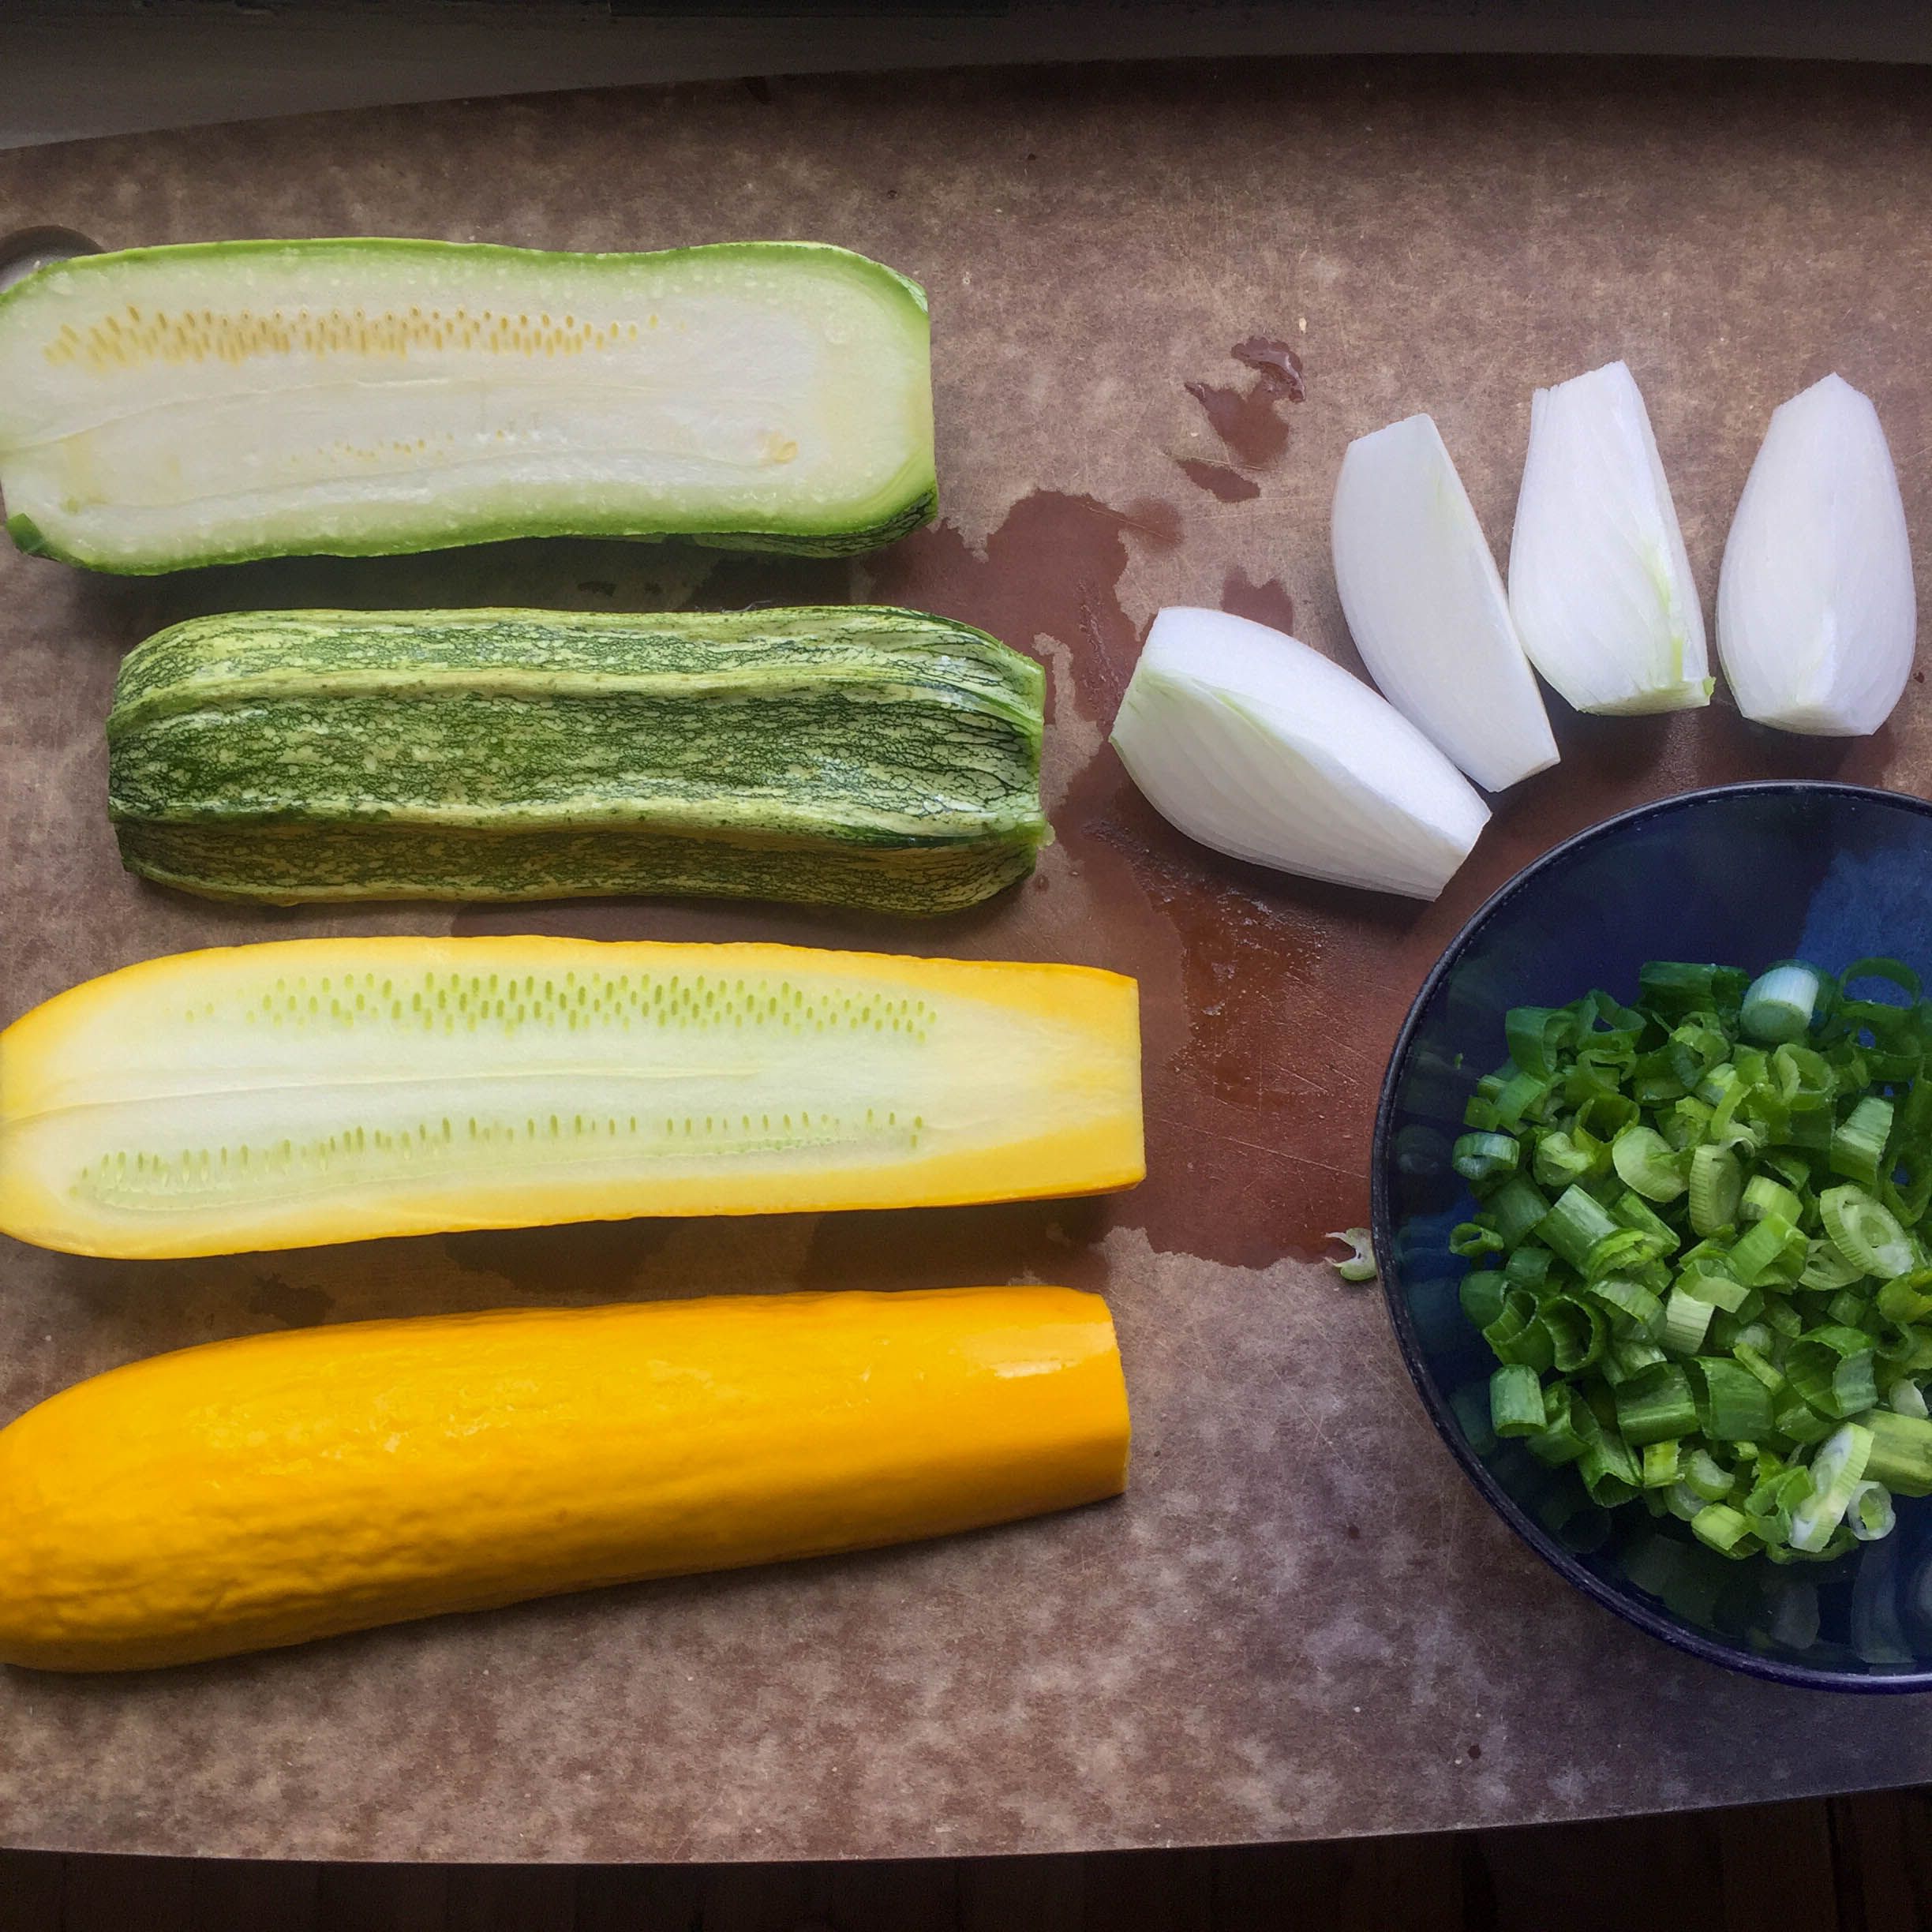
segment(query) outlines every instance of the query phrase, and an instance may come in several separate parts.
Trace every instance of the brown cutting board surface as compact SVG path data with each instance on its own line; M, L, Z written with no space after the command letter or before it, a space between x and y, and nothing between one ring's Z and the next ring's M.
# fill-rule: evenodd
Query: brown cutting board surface
M1833 368L1874 395L1892 436L1915 529L1930 541L1932 75L1913 70L1387 64L1070 71L839 80L455 104L131 138L0 155L0 230L59 223L116 245L261 235L396 233L588 249L806 236L864 249L923 282L934 309L942 521L856 564L735 559L635 545L530 543L427 558L269 564L129 582L0 555L0 1019L98 972L197 945L320 933L535 930L612 938L769 938L1106 964L1143 984L1151 1178L1118 1199L920 1214L616 1224L137 1267L0 1246L0 1417L92 1370L216 1335L379 1314L740 1290L1049 1279L1105 1290L1119 1317L1138 1430L1133 1492L1121 1503L940 1544L760 1572L616 1590L169 1674L88 1681L0 1672L0 1840L28 1847L365 1859L728 1859L1037 1851L1432 1829L1754 1799L1932 1775L1922 1705L1783 1691L1685 1660L1572 1593L1491 1515L1438 1443L1406 1380L1376 1294L1344 1290L1316 1260L1321 1232L1365 1217L1369 1121L1383 1065L1408 999L1459 923L1526 858L1608 811L1705 781L1807 773L1926 789L1932 710L1919 686L1875 740L1836 746L1754 734L1726 703L1669 720L1556 720L1564 762L1514 793L1441 903L1424 908L1287 881L1192 848L1139 801L1104 739L1141 633L1163 602L1216 604L1279 624L1352 663L1327 560L1327 503L1345 442L1411 410L1434 412L1492 537L1507 530L1533 388L1623 355L1645 386L1707 601L1729 515L1771 407ZM601 609L850 598L919 605L990 627L1048 667L1047 801L1059 835L1032 883L975 914L916 930L773 909L622 903L503 910L234 911L147 888L122 875L104 814L102 721L120 653L182 616L247 605L537 604Z

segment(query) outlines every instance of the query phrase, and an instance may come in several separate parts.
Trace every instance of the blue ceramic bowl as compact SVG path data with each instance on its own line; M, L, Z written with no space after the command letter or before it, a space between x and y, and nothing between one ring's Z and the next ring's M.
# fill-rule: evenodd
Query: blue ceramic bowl
M1423 987L1398 1038L1381 1096L1373 1153L1373 1232L1394 1326L1409 1367L1436 1427L1471 1478L1505 1520L1552 1567L1596 1601L1654 1635L1706 1660L1792 1685L1873 1691L1932 1689L1932 1500L1900 1502L1895 1533L1826 1566L1728 1561L1704 1548L1676 1518L1653 1519L1640 1503L1608 1512L1590 1506L1573 1470L1545 1469L1516 1443L1498 1443L1488 1427L1487 1383L1495 1361L1458 1306L1458 1285L1466 1265L1448 1252L1448 1234L1473 1206L1449 1153L1476 1077L1504 1059L1503 1014L1517 1004L1562 1005L1598 987L1631 997L1642 964L1654 958L1713 960L1756 970L1796 956L1833 971L1874 954L1900 957L1932 979L1932 807L1914 798L1831 783L1777 782L1729 786L1677 796L1604 822L1544 855L1495 895L1452 943Z

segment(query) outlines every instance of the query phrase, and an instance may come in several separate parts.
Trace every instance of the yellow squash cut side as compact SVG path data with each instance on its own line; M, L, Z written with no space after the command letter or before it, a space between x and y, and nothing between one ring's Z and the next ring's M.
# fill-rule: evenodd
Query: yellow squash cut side
M1113 1326L1100 1298L1056 1287L726 1297L565 1311L534 1309L324 1327L207 1345L118 1368L53 1396L0 1432L0 1661L51 1670L113 1670L188 1662L399 1621L610 1583L866 1548L984 1526L1117 1495L1125 1483L1129 1418Z
M707 946L520 938L325 939L209 950L129 967L51 998L0 1035L0 1230L40 1245L92 1255L155 1258L279 1249L388 1236L595 1219L900 1207L1083 1193L1129 1185L1143 1177L1137 990L1132 979L1086 968L906 958L759 945Z

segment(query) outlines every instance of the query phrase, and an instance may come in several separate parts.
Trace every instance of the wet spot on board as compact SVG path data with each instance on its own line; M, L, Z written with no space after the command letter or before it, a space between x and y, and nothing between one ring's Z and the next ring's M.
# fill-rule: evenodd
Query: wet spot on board
M1121 605L1118 589L1129 563L1129 536L1165 544L1178 535L1178 519L1167 505L1140 503L1123 511L1089 496L1039 489L1017 502L977 552L955 526L944 522L927 526L867 561L873 601L912 604L973 623L1024 650L1043 635L1069 647L1081 708L1089 717L1111 719L1138 651L1138 635Z
M1227 466L1194 459L1177 459L1177 466L1189 481L1224 504L1251 500L1260 496L1260 485L1253 479Z
M636 1277L667 1241L672 1224L659 1219L578 1222L556 1226L465 1231L442 1237L444 1251L462 1274L492 1277L507 1283L519 1301L567 1305L613 1299L639 1293Z
M1190 482L1224 503L1250 500L1260 493L1252 474L1277 464L1290 447L1290 423L1282 408L1303 401L1306 391L1300 360L1285 342L1258 335L1234 345L1230 357L1254 373L1245 387L1190 380L1183 386L1200 409L1225 452L1225 463L1176 457L1177 465Z
M1243 571L1237 567L1230 569L1224 577L1219 607L1226 612L1292 635L1295 616L1294 600L1278 578L1268 578L1258 582L1250 580Z
M325 1320L333 1306L332 1297L318 1287L290 1282L278 1274L257 1277L245 1303L249 1313L291 1327L312 1326Z
M1259 377L1244 391L1191 380L1185 385L1234 462L1249 469L1264 468L1279 459L1289 446L1290 425L1276 408L1282 395Z
M1180 541L1184 530L1180 512L1174 504L1155 498L1139 498L1129 504L1122 520L1130 530L1148 541L1151 548L1165 550L1175 547Z
M1262 388L1297 403L1306 399L1302 365L1297 354L1285 341L1256 335L1236 344L1230 352L1233 358L1256 372Z
M732 611L838 604L851 601L851 560L736 553L719 556L691 599L693 607Z

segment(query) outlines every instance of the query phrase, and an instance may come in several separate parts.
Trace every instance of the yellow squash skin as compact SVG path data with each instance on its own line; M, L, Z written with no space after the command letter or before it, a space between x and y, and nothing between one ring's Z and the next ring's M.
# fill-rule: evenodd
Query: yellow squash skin
M331 1326L202 1346L117 1368L54 1395L0 1432L0 1662L57 1671L126 1670L204 1660L379 1625L604 1585L861 1548L985 1526L1118 1495L1125 1486L1129 1436L1125 1391L1110 1317L1099 1297L1050 1286L721 1297L575 1310L531 1309Z
M707 945L478 937L324 939L211 949L129 966L47 1000L0 1034L0 1232L67 1252L131 1258L201 1256L410 1234L598 1219L905 1207L1092 1193L1133 1185L1144 1175L1137 987L1131 979L1084 967L924 959L764 945Z

